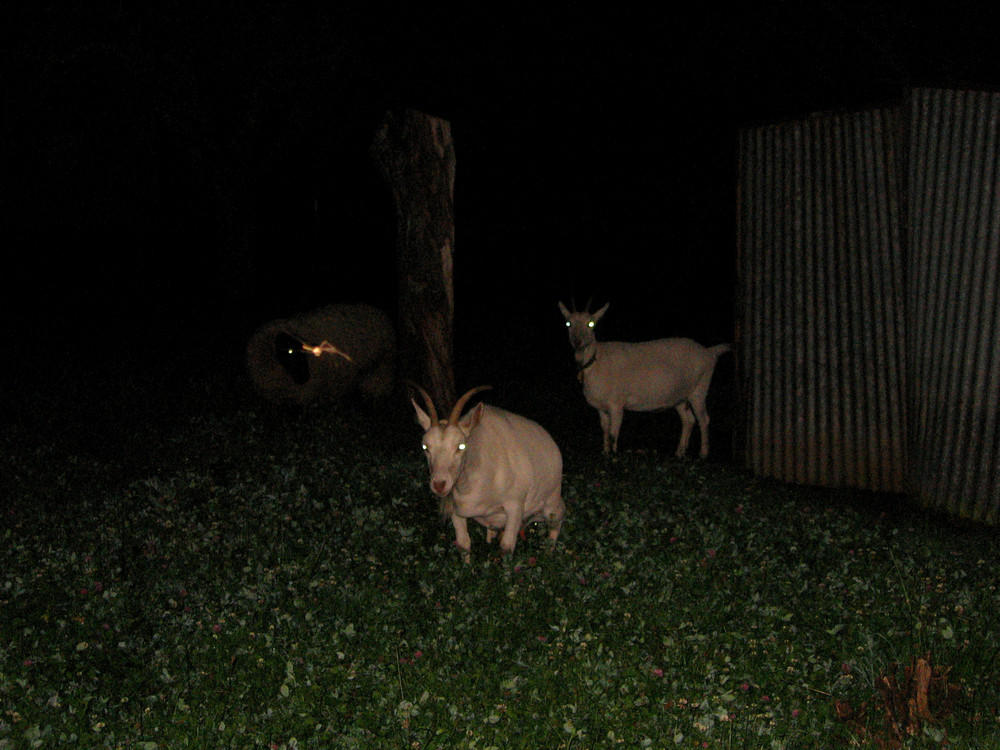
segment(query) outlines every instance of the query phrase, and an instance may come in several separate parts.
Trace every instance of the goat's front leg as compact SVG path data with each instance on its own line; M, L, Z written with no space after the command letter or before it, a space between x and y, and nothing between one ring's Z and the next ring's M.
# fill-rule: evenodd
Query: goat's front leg
M456 546L459 548L463 562L468 564L471 560L471 540L467 526L467 520L463 517L453 514L451 518L456 535Z
M610 451L610 415L608 412L598 409L601 424L603 441L603 453L607 455Z
M624 411L624 407L620 405L612 405L609 412L609 428L611 448L614 453L618 453L618 440L620 429L622 423Z

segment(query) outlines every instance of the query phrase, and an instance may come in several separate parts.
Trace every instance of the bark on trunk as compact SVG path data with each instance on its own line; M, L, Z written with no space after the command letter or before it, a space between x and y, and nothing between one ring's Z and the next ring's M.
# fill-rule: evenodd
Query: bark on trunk
M448 410L455 401L453 362L453 320L454 310L453 273L455 157L449 122L414 110L387 113L373 143L373 154L389 186L395 201L397 217L397 268L399 291L399 363L401 375L423 384L441 410Z

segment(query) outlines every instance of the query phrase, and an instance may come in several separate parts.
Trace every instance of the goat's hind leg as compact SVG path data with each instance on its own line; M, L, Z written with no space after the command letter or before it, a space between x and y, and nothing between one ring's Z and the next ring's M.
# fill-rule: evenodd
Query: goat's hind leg
M549 548L554 548L560 532L565 515L565 504L561 497L561 492L556 492L551 499L546 502L544 506L544 520L548 528Z
M688 448L690 438L693 428L696 423L696 418L690 406L687 402L682 402L675 407L682 421L680 440L675 454L679 458L684 458Z
M714 360L711 366L702 376L699 382L690 395L688 402L698 424L701 438L700 453L700 458L706 458L709 452L709 426L710 420L706 405L707 395L714 371Z
M692 400L692 408L698 424L701 438L700 453L700 458L706 458L709 452L709 427L710 419L705 405L704 398L697 400Z
M499 547L502 555L511 555L514 551L519 533L523 526L524 518L519 511L515 512L508 508L506 512L506 518L504 527L500 535Z

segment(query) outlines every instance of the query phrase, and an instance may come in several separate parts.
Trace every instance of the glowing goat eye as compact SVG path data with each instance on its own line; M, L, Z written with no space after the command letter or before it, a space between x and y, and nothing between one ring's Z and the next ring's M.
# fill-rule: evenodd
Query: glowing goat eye
M595 322L592 320L588 322L588 326L591 328L593 328L595 326Z
M570 327L571 325L572 324L568 321L567 320L565 326Z
M428 449L426 444L422 444L422 449L425 451L429 450Z
M465 443L461 443L457 446L460 451L464 451L466 449L466 445Z

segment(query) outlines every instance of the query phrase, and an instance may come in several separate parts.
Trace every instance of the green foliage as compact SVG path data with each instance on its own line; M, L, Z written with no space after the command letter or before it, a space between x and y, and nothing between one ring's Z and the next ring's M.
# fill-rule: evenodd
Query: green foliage
M920 514L880 513L874 498L763 482L722 465L627 454L613 460L567 452L565 493L569 509L560 544L547 554L543 528L531 529L508 561L474 532L472 565L463 566L428 491L421 452L382 442L377 421L359 414L318 413L284 421L246 411L232 417L196 419L163 447L163 472L115 487L107 467L91 466L81 473L103 481L73 483L72 460L54 471L48 454L21 455L8 443L6 468L18 474L0 538L0 747L216 748L826 748L874 741L881 723L873 682L890 667L929 652L963 691L958 707L907 740L907 747L995 747L1000 709L998 558L990 531L954 528ZM838 718L835 701L868 708L868 739Z

